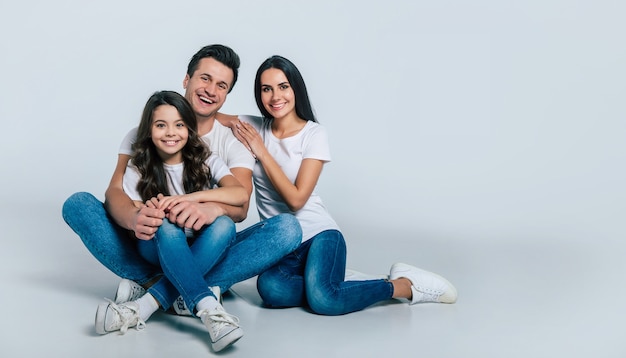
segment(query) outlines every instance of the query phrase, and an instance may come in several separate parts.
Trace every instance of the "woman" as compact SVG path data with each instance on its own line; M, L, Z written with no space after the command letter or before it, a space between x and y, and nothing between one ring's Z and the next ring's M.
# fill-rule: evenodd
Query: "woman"
M345 281L346 245L338 226L326 209L315 188L324 164L331 160L326 131L317 121L313 113L303 78L295 65L285 58L278 56L272 56L262 63L256 74L254 88L256 103L264 118L248 123L240 121L234 123L233 130L238 139L247 146L257 160L253 175L255 184L257 206L261 220L282 213L293 213L300 222L303 232L303 242L295 251L285 257L276 265L258 277L257 288L266 306L271 307L307 306L315 313L326 315L338 315L357 311L381 301L396 298L406 298L412 304L423 302L455 303L457 296L456 289L445 279L435 274L401 263L392 264L389 279L354 281Z
M219 351L238 340L243 334L237 318L227 313L219 302L214 291L208 287L203 276L223 258L235 236L235 224L228 216L220 216L212 224L191 228L182 228L168 218L170 210L182 201L200 202L213 201L236 206L243 205L247 200L247 191L232 174L220 157L212 154L197 133L196 116L186 99L178 93L170 91L161 91L153 94L146 103L138 129L132 155L123 179L124 190L138 207L145 205L162 211L163 219L152 239L135 241L141 256L149 262L162 268L164 276L151 286L143 296L130 302L116 303L111 301L100 304L96 316L96 331L101 334L119 330L123 333L130 326L144 327L146 321L159 307L166 310L180 293L190 311L195 312L208 329L214 350Z

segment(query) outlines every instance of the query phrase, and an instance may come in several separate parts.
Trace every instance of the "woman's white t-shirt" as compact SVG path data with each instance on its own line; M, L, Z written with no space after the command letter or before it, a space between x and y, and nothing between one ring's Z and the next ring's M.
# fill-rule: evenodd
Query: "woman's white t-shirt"
M290 181L294 184L303 159L317 159L325 163L331 160L326 129L317 122L308 121L302 130L294 136L282 139L275 137L271 130L271 120L248 116L240 116L241 120L251 123L260 134L268 151L276 161ZM338 226L328 212L315 188L305 205L298 211L292 212L278 193L269 179L260 163L256 163L253 173L256 195L256 203L260 218L263 220L282 213L291 213L298 219L303 231L303 242L323 231L331 229L339 230Z

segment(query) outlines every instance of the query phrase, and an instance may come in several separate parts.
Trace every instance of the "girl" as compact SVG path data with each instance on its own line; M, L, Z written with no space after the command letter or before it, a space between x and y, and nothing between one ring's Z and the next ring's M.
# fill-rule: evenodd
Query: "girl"
M294 252L286 256L276 265L258 277L257 288L265 304L270 307L290 307L307 305L313 312L325 315L340 315L360 310L377 302L394 298L406 298L412 304L420 302L434 302L455 303L457 296L456 289L445 279L435 274L401 263L392 264L389 279L381 279L358 281L345 281L346 249L344 238L337 225L327 211L315 188L324 164L331 160L325 128L318 124L313 113L303 78L294 64L281 56L272 56L262 63L256 74L254 88L256 103L263 116L261 120L251 119L251 123L235 122L233 130L238 139L245 144L257 159L254 174L257 206L261 219L284 213L293 213L300 222L303 232L303 242Z
M248 200L247 192L217 155L212 155L207 147L197 134L197 124L194 112L184 97L173 91L155 92L148 100L143 112L131 158L123 179L124 189L138 208L145 205L162 210L163 219L156 233L148 240L137 240L138 250L146 260L162 268L165 275L149 288L146 294L133 301L117 304L111 301L100 304L96 316L96 331L101 334L119 330L123 333L130 327L144 328L146 319L160 307L166 311L180 294L189 309L197 315L208 328L214 351L219 351L241 338L243 334L237 318L225 312L213 291L209 289L203 277L224 255L235 235L235 223L227 216L220 216L210 225L202 227L182 228L176 224L176 218L171 210L184 201L204 202L213 201L241 207Z

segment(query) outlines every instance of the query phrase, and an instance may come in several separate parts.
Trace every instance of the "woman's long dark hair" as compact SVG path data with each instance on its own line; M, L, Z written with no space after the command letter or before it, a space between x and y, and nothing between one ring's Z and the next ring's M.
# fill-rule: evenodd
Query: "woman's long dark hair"
M274 55L263 62L258 69L256 75L254 85L254 92L256 104L264 118L273 118L263 105L261 98L261 76L264 71L273 68L280 70L284 73L294 92L296 113L299 118L309 121L317 122L310 102L305 83L301 74L297 67L290 61L282 56Z
M183 177L183 186L186 193L204 190L211 179L211 174L205 160L211 155L209 149L197 133L197 121L193 109L183 96L173 91L160 91L154 93L148 100L144 108L139 126L136 140L133 146L132 163L137 167L140 174L140 179L136 188L144 202L160 193L166 196L170 195L168 188L166 175L163 165L163 160L159 155L151 137L154 111L161 105L170 105L176 108L188 130L188 140L182 150L182 154L184 166Z

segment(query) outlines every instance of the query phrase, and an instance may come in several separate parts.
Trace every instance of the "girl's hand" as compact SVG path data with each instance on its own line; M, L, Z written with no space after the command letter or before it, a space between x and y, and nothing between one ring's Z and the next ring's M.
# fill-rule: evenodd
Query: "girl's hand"
M159 208L165 211L165 213L169 213L169 211L180 203L189 202L193 202L197 203L201 201L201 192L194 192L190 193L181 195L165 196L161 194L158 195L158 208Z
M261 160L262 156L265 154L266 148L261 137L254 127L248 123L239 121L235 125L233 131L238 140L244 144L253 155L256 159Z
M165 213L169 213L169 212L173 207L182 202L189 202L194 201L193 197L193 193L191 194L167 196L160 194L157 196L158 202L158 208L163 210Z

